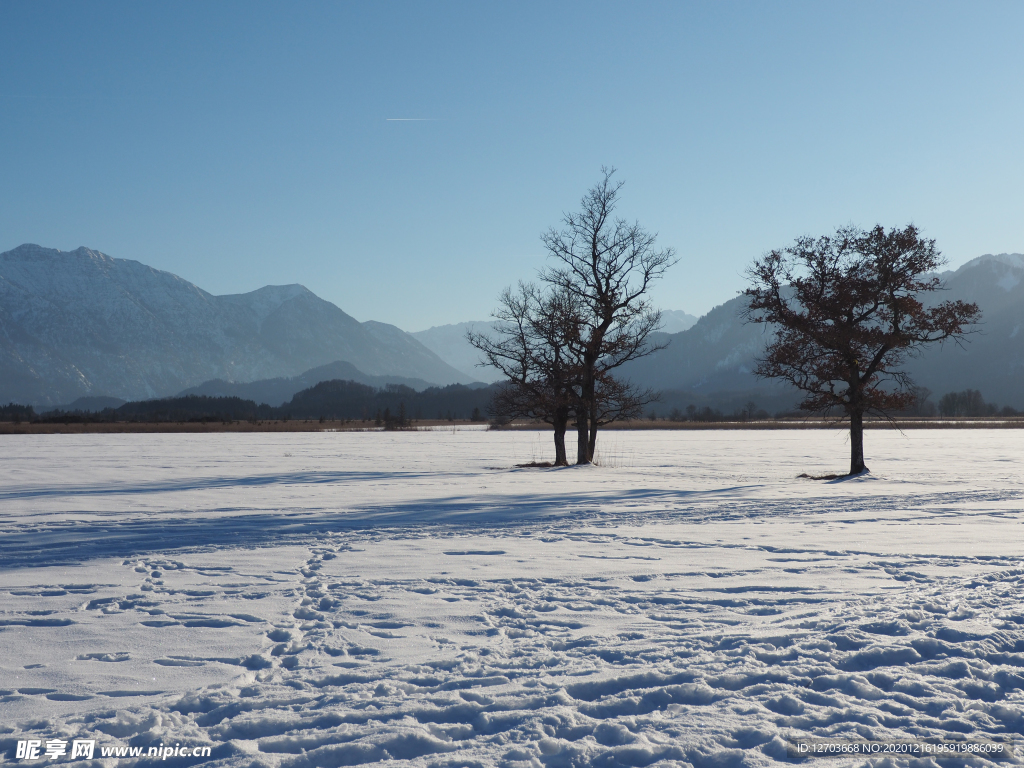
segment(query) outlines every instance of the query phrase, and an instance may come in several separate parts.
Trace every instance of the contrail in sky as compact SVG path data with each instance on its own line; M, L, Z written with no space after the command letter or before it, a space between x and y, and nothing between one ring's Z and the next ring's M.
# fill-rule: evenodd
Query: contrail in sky
M386 118L386 121L435 121L438 119L432 118Z

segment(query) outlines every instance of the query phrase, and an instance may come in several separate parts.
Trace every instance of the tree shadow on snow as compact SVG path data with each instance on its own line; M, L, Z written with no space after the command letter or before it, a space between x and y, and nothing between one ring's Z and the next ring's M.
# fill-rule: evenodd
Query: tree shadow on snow
M129 495L208 490L237 487L307 484L313 485L326 483L377 482L399 476L404 479L414 479L434 475L428 472L397 472L389 470L376 472L334 472L304 471L236 477L189 478L146 483L104 484L71 486L56 484L47 488L11 489L0 491L0 500L58 497Z
M870 474L870 470L865 469L861 472L852 474L835 474L813 475L802 473L796 477L799 479L805 479L822 481L826 481L830 484L840 483L863 478Z
M361 507L342 511L289 511L249 514L232 514L232 510L209 510L217 517L177 516L172 513L159 513L129 520L73 520L54 523L10 526L0 532L0 571L25 567L73 564L106 557L131 557L157 552L195 548L270 546L303 541L319 535L359 530L457 526L478 529L501 529L526 524L548 522L584 522L602 515L601 508L614 514L656 501L670 508L684 501L743 490L743 485L709 491L668 491L661 489L636 489L589 495L574 493L520 496L458 496ZM220 487L229 483L225 480L222 484L208 483L202 487Z

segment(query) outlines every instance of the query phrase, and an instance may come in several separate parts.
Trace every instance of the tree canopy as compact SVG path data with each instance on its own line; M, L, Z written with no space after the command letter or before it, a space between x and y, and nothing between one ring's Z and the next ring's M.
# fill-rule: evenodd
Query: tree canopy
M613 181L614 168L602 168L602 179L582 197L579 211L564 214L562 229L552 228L541 237L554 265L540 272L540 280L557 291L573 297L579 310L578 337L580 370L579 407L575 413L578 439L577 463L587 463L593 460L598 426L622 415L622 405L629 411L636 402L638 394L612 378L611 372L628 361L650 354L662 347L650 343L649 336L661 325L661 313L651 305L648 295L650 288L677 261L673 248L655 248L657 236L635 223L614 216L622 183ZM654 394L646 393L647 403Z
M505 417L530 416L549 422L554 426L557 465L568 463L563 439L570 418L575 421L577 432L577 464L593 461L598 427L616 420L641 416L643 406L655 399L654 393L613 377L612 371L627 362L661 348L649 342L649 335L660 327L660 313L652 307L646 295L652 285L675 260L673 249L655 250L656 237L636 224L613 216L621 183L612 183L613 169L603 168L603 179L583 196L580 211L563 215L563 229L552 229L541 236L553 264L539 273L539 283L520 283L518 290L506 289L500 296L495 335L470 332L467 337L508 380L494 399L494 410Z
M746 314L748 321L770 324L773 334L755 369L756 376L786 380L805 393L800 409L828 413L841 412L851 420L851 475L863 471L863 415L868 414L887 416L914 403L913 384L901 365L924 345L947 340L962 341L966 327L980 319L978 306L960 301L945 301L926 306L921 297L943 287L935 272L944 262L933 240L922 238L914 225L886 230L880 224L867 232L854 227L840 228L832 235L799 238L789 247L771 251L752 264Z

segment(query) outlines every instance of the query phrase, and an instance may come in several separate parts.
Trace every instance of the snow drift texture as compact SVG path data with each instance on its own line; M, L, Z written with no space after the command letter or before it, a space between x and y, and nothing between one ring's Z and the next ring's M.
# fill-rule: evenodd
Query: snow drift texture
M607 465L550 471L511 469L511 464L550 457L547 434L468 432L206 435L29 436L0 441L0 763L12 762L18 738L94 738L102 745L211 745L214 765L331 767L377 763L414 766L691 766L701 768L787 764L786 741L807 736L852 739L1005 738L1024 730L1024 569L1020 549L1024 430L869 432L869 476L831 484L794 479L799 472L821 473L844 463L844 435L833 431L607 433L598 444ZM968 758L912 764L925 768L989 764ZM837 758L813 765L851 765ZM884 758L876 766L909 765Z

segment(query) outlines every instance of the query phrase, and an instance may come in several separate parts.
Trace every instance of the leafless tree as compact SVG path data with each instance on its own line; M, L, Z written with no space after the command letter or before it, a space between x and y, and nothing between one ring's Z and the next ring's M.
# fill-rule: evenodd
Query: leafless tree
M578 405L579 359L577 299L564 292L546 292L535 284L519 283L518 290L506 289L501 295L498 308L494 313L497 323L493 334L469 332L466 339L484 354L486 360L506 377L491 405L496 414L504 419L519 417L538 418L553 426L557 467L568 463L564 440L569 420Z
M673 248L655 249L656 234L647 232L637 223L613 217L622 182L613 182L614 169L602 168L603 178L583 196L579 212L564 214L562 229L550 229L542 237L546 249L556 264L542 271L539 278L557 291L572 297L579 312L578 341L580 356L579 408L575 412L577 435L577 463L588 463L593 460L598 428L604 420L599 392L600 383L610 381L610 372L629 361L646 355L663 347L649 342L649 335L660 327L660 313L651 306L647 296L652 285L676 260Z
M767 253L747 270L752 284L744 293L748 298L747 321L771 324L774 334L756 368L757 376L786 380L806 394L799 407L806 411L843 414L850 422L851 475L866 471L863 449L863 418L866 413L885 417L914 403L915 395L912 382L900 366L925 345L950 339L961 343L967 326L980 320L978 305L948 300L926 309L919 296L941 289L941 281L933 274L944 262L933 241L922 238L913 224L903 229L884 230L880 225L867 232L848 226L830 236L798 238L792 246Z
M619 380L604 372L599 375L596 383L594 401L597 406L589 411L593 425L602 426L618 421L642 418L644 406L660 400L658 394L649 388L639 388L631 383Z
M595 385L594 408L581 400L584 348L581 331L585 324L584 313L578 297L565 291L521 283L517 290L505 289L494 314L497 320L494 334L470 332L466 339L484 353L486 360L504 374L506 379L491 402L495 415L504 420L520 417L537 418L554 426L555 466L568 465L565 437L569 420L583 413L597 425L640 416L644 405L656 399L655 393L615 379L606 372L599 372Z

